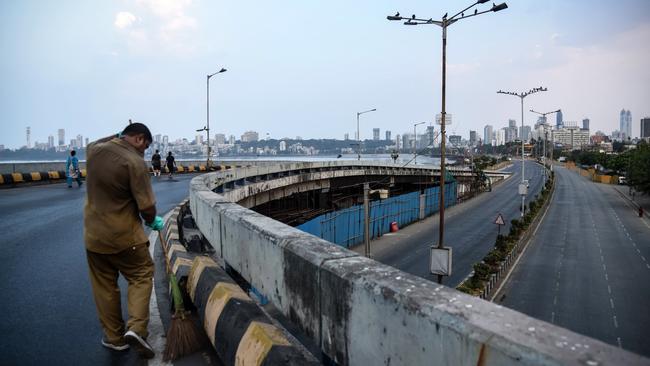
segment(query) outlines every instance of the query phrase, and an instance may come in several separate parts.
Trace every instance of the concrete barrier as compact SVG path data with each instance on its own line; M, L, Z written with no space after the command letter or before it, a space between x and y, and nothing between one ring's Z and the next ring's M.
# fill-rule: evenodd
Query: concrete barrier
M522 314L405 273L352 252L232 203L211 189L252 175L251 170L236 170L226 173L211 173L195 177L190 184L190 207L198 227L222 258L285 316L318 344L325 357L340 365L612 365L648 365L648 359ZM324 164L303 164L256 168L258 173L279 172L283 170L321 168ZM369 163L353 164L352 170Z
M162 234L165 239L162 244L165 250L170 271L176 275L182 285L187 291L196 308L210 342L225 365L294 365L298 366L319 364L315 358L295 342L288 338L285 330L275 325L266 314L211 258L193 253L189 253L179 240L178 217L182 204L175 208L165 224Z

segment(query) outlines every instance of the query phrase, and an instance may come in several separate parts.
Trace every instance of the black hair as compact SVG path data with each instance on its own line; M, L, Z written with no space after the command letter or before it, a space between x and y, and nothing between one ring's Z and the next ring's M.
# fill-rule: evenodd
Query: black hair
M154 141L153 140L152 135L150 131L147 126L141 123L137 122L129 124L122 132L122 135L126 135L133 136L141 134L143 134L145 139L150 142Z
M159 153L159 150L157 149L156 148L155 153Z
M70 152L71 156L75 156L76 155L76 151L74 150L73 150Z
M171 156L172 154L172 153L170 150L168 153L168 156Z

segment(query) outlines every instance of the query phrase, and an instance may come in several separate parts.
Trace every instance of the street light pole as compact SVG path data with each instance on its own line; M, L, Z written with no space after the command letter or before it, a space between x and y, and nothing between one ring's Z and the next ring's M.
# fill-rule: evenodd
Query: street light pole
M523 218L525 214L525 197L527 193L527 187L525 181L525 176L524 143L523 131L524 123L524 115L523 102L525 97L532 94L542 91L547 91L547 88L539 87L540 88L535 88L528 91L519 93L502 91L502 90L497 91L498 94L503 94L512 95L520 98L521 104L521 135L520 137L522 141L521 147L522 149L521 155L522 161L522 173L521 182L519 188L519 193L521 196L521 217Z
M207 153L206 168L209 170L211 166L210 161L211 152L210 139L210 127L209 122L210 124L209 111L209 84L210 78L217 74L222 73L228 70L222 67L220 70L212 74L208 74L206 78L206 125L203 130L205 130L207 134ZM196 131L202 131L201 129Z
M547 129L548 125L546 116L550 114L552 114L560 112L560 109L554 111L548 112L543 112L545 113L534 111L536 110L531 109L530 112L538 114L542 116L543 117L544 125L543 123L544 129L544 134L545 134L543 150L545 152L543 153L544 159L543 163L545 168L544 171L544 183L546 183L546 146L548 142L548 131ZM551 165L552 163L552 158L551 160Z
M460 20L490 12L496 12L507 8L507 3L502 3L498 5L493 4L492 8L488 10L480 12L477 10L465 16L464 12L479 4L487 3L490 0L477 0L477 1L456 14L449 18L446 13L440 21L435 21L431 18L427 19L418 19L415 14L410 17L404 17L400 16L399 12L392 16L386 16L389 21L400 21L405 20L404 25L418 25L423 24L440 26L442 29L442 95L441 118L441 149L440 172L439 207L439 238L437 248L444 249L444 201L445 167L446 115L446 57L447 27ZM442 275L438 275L437 282L442 284Z
M376 107L372 109L361 112L358 112L356 113L357 117L357 146L358 160L360 160L360 152L361 146L360 139L359 120L359 116L363 114L376 111Z
M414 123L414 135L413 150L414 160L414 164L417 164L417 139L416 126L422 124L427 123L425 122Z

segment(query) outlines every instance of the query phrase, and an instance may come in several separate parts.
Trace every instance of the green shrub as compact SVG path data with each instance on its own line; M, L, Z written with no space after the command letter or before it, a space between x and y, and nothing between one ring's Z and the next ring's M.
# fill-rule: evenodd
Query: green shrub
M489 278L490 272L489 266L487 264L483 263L477 263L473 266L474 270L474 277L479 280L481 281L485 281Z

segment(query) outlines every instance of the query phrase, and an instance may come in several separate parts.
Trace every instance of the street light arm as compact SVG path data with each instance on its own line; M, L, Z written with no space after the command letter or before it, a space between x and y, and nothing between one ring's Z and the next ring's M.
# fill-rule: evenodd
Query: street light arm
M376 111L376 108L368 110L361 112L357 112L358 115L361 115L367 113Z
M448 21L454 20L457 16L462 14L466 11L470 9L479 4L479 2L477 2L475 3L470 5L464 9L460 11L456 14L449 18L448 17ZM460 18L464 18L465 17L464 15Z

